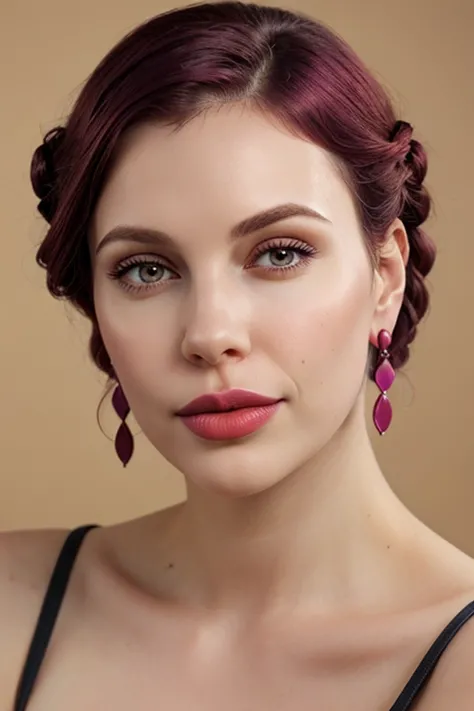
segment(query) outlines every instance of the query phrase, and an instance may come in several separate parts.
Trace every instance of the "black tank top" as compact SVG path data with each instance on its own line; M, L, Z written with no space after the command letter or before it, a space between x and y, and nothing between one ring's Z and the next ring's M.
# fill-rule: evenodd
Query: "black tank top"
M82 543L88 531L99 526L94 524L79 527L69 533L60 553L47 589L30 647L18 686L13 711L25 711L41 666L46 653L67 587L71 572ZM474 614L474 600L460 611L444 629L434 642L415 670L413 674L397 699L388 711L407 711L411 709L434 670L441 656L458 631Z

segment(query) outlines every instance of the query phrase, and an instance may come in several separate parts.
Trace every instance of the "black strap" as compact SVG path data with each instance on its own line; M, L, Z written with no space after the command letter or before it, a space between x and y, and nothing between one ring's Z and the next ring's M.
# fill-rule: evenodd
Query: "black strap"
M389 711L407 711L426 685L442 655L454 637L468 620L474 615L474 600L459 612L444 629L431 646L397 699Z
M66 590L73 567L82 543L89 530L98 527L96 523L79 527L69 533L64 543L58 558L45 595L35 630L18 687L13 711L25 711L29 699L53 632L58 615Z

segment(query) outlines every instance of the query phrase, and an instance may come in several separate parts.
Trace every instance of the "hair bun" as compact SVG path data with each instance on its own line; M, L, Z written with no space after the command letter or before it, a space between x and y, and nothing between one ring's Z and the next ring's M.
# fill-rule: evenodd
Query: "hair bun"
M56 193L57 157L58 151L63 142L65 131L65 127L59 126L48 131L43 140L42 144L36 148L32 158L30 170L30 177L34 192L40 199L37 209L49 224L52 220L56 207Z
M403 120L397 120L392 129L389 136L389 141L397 144L403 147L403 160L408 163L412 163L414 159L413 153L416 147L417 141L412 139L414 127L409 123Z
M405 134L409 134L409 138L411 138L413 132L413 128L411 124L403 120L397 120L394 125L390 133L389 137L389 141L394 142L392 141L398 140Z

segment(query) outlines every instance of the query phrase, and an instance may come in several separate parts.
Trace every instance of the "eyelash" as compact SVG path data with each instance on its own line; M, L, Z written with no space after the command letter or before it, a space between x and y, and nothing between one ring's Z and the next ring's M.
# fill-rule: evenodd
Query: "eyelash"
M301 258L297 264L280 267L263 267L258 265L251 268L258 268L268 272L286 272L306 266L310 260L316 256L317 250L313 247L303 242L279 238L279 239L259 245L253 255L253 260L268 252L276 252L279 250L284 250L297 253ZM112 279L118 281L121 287L127 291L136 292L141 292L156 288L160 286L163 280L154 283L139 285L126 282L123 278L132 268L146 266L160 266L170 271L174 271L162 261L156 258L145 257L141 255L136 255L120 262L108 272L108 276Z

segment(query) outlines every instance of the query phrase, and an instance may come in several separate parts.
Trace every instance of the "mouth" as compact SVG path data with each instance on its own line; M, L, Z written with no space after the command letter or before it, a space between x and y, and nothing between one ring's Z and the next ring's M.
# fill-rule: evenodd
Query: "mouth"
M176 414L181 417L185 417L208 413L226 413L241 409L262 407L274 405L282 400L282 398L274 398L262 395L258 393L246 390L234 389L220 393L212 393L203 395L193 400L179 410Z
M280 408L284 398L272 398L248 391L239 391L233 390L226 393L212 394L202 396L192 401L177 413L184 425L195 435L204 440L224 441L237 440L252 434L263 428L270 421Z

